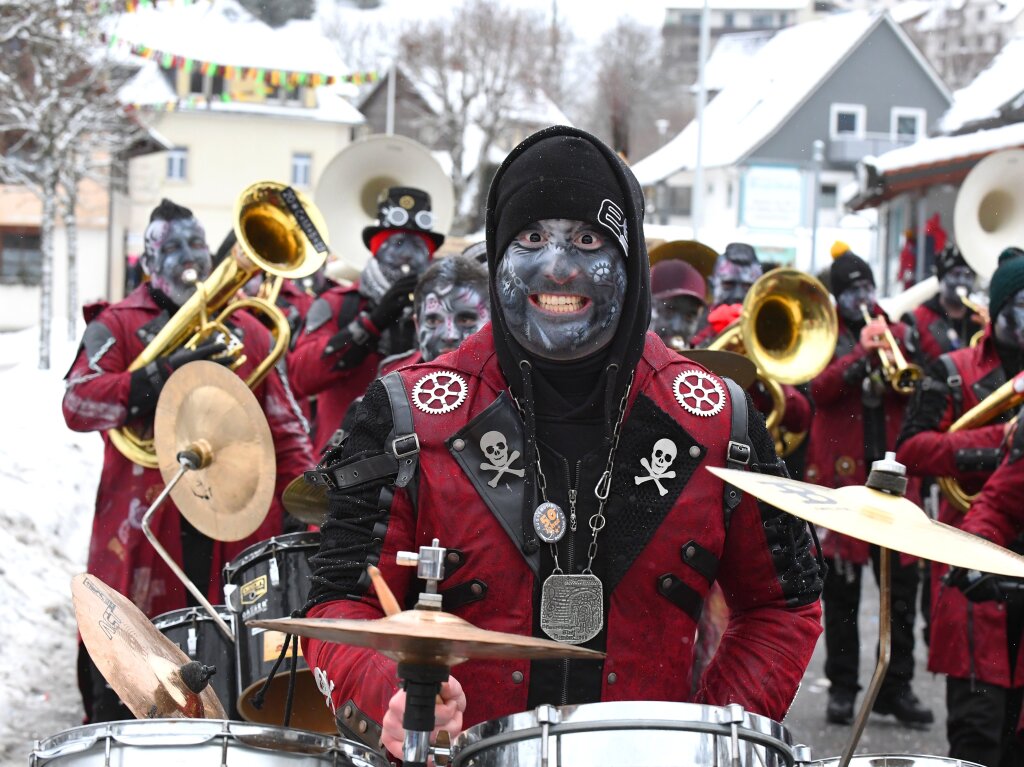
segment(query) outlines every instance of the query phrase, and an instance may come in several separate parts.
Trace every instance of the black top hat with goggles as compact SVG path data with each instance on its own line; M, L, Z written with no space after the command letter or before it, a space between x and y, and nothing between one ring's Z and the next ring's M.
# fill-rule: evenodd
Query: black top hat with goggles
M403 230L422 235L432 241L436 249L445 241L445 235L432 230L435 223L435 217L431 210L431 199L428 193L419 189L408 187L392 187L383 191L378 198L378 225L364 228L362 234L363 240L367 247L371 249L371 240L379 233L390 230Z

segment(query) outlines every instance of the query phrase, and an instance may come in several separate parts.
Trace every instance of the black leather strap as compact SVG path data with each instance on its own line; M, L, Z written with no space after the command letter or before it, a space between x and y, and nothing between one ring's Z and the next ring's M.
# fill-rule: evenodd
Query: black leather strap
M673 574L667 573L658 577L657 588L658 592L665 597L672 603L681 609L695 622L699 622L703 604L703 600L699 593Z
M723 378L730 394L731 412L730 437L726 454L726 468L740 470L746 469L749 465L752 454L752 448L747 426L748 420L747 398L743 389L733 379ZM724 498L726 529L728 528L732 513L742 500L742 491L726 482L724 489Z
M939 357L939 359L946 371L946 383L949 388L949 392L954 404L953 413L953 419L959 418L963 411L963 379L952 360L945 353Z
M411 481L418 466L419 442L414 429L412 409L399 372L395 370L381 379L389 398L392 413L393 427L388 439L389 446L398 464L398 472L395 482L396 486L405 488Z
M958 472L993 472L998 467L1001 454L999 448L969 448L955 451L954 457L956 468Z
M488 590L487 584L479 579L473 579L440 591L442 598L442 609L447 612L452 612L468 604L484 599Z
M362 712L352 698L336 710L336 723L339 733L344 737L361 743L376 751L383 753L381 740L382 726Z
M718 558L708 550L694 540L690 540L680 548L680 553L682 561L694 569L710 583L714 582L719 564Z

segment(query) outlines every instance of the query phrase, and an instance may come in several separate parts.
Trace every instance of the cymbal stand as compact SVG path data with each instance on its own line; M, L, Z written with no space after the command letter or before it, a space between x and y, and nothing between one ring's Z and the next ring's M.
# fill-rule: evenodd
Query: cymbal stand
M209 465L213 458L210 446L203 440L198 440L177 454L179 469L177 473L161 492L144 514L141 524L142 530L151 544L170 569L197 601L212 618L217 626L231 644L235 643L234 633L205 597L202 592L188 577L162 545L150 528L150 521L153 515L166 499L176 485L188 471L202 469Z
M449 679L450 667L432 662L420 662L405 660L398 663L397 673L406 691L406 705L403 717L405 736L403 746L403 764L407 767L425 767L432 750L430 740L435 724L435 701L439 700L441 685ZM437 583L445 577L444 564L446 549L439 546L439 540L434 538L431 546L421 546L418 553L401 551L397 555L397 564L417 567L417 576L427 582L426 588L419 596L415 609L440 611L443 599L437 592Z
M837 767L848 767L851 761L889 667L891 656L891 612L892 550L880 546L879 589L880 593L878 657L873 675L853 725L850 738ZM906 468L895 460L895 453L887 452L884 459L873 462L866 486L889 494L903 496L907 487Z

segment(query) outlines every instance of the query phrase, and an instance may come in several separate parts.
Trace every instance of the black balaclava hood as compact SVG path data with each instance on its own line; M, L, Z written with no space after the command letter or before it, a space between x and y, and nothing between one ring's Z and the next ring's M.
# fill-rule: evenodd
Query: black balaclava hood
M544 219L570 219L596 223L624 243L627 281L623 312L611 343L595 355L602 358L604 370L614 363L612 396L616 405L641 355L650 318L649 265L643 233L644 205L642 191L633 174L611 149L591 134L568 126L551 126L528 137L509 154L496 173L489 190L486 212L486 240L494 341L503 373L515 396L522 396L524 360L534 366L537 361L510 335L501 306L499 288L496 281L497 265L512 239L531 222ZM562 363L567 370L585 366L579 361ZM606 386L605 375L598 375L594 388Z

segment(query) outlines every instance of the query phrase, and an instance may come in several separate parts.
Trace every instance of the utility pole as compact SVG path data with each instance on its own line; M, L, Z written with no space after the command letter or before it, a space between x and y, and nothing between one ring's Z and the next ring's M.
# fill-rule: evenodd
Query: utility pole
M705 80L705 64L708 54L710 30L710 15L709 0L704 0L701 17L698 52L698 75L696 113L697 127L697 141L693 192L691 202L692 238L699 241L699 231L702 224L704 195L703 162L702 156L704 127L703 120L707 94Z

